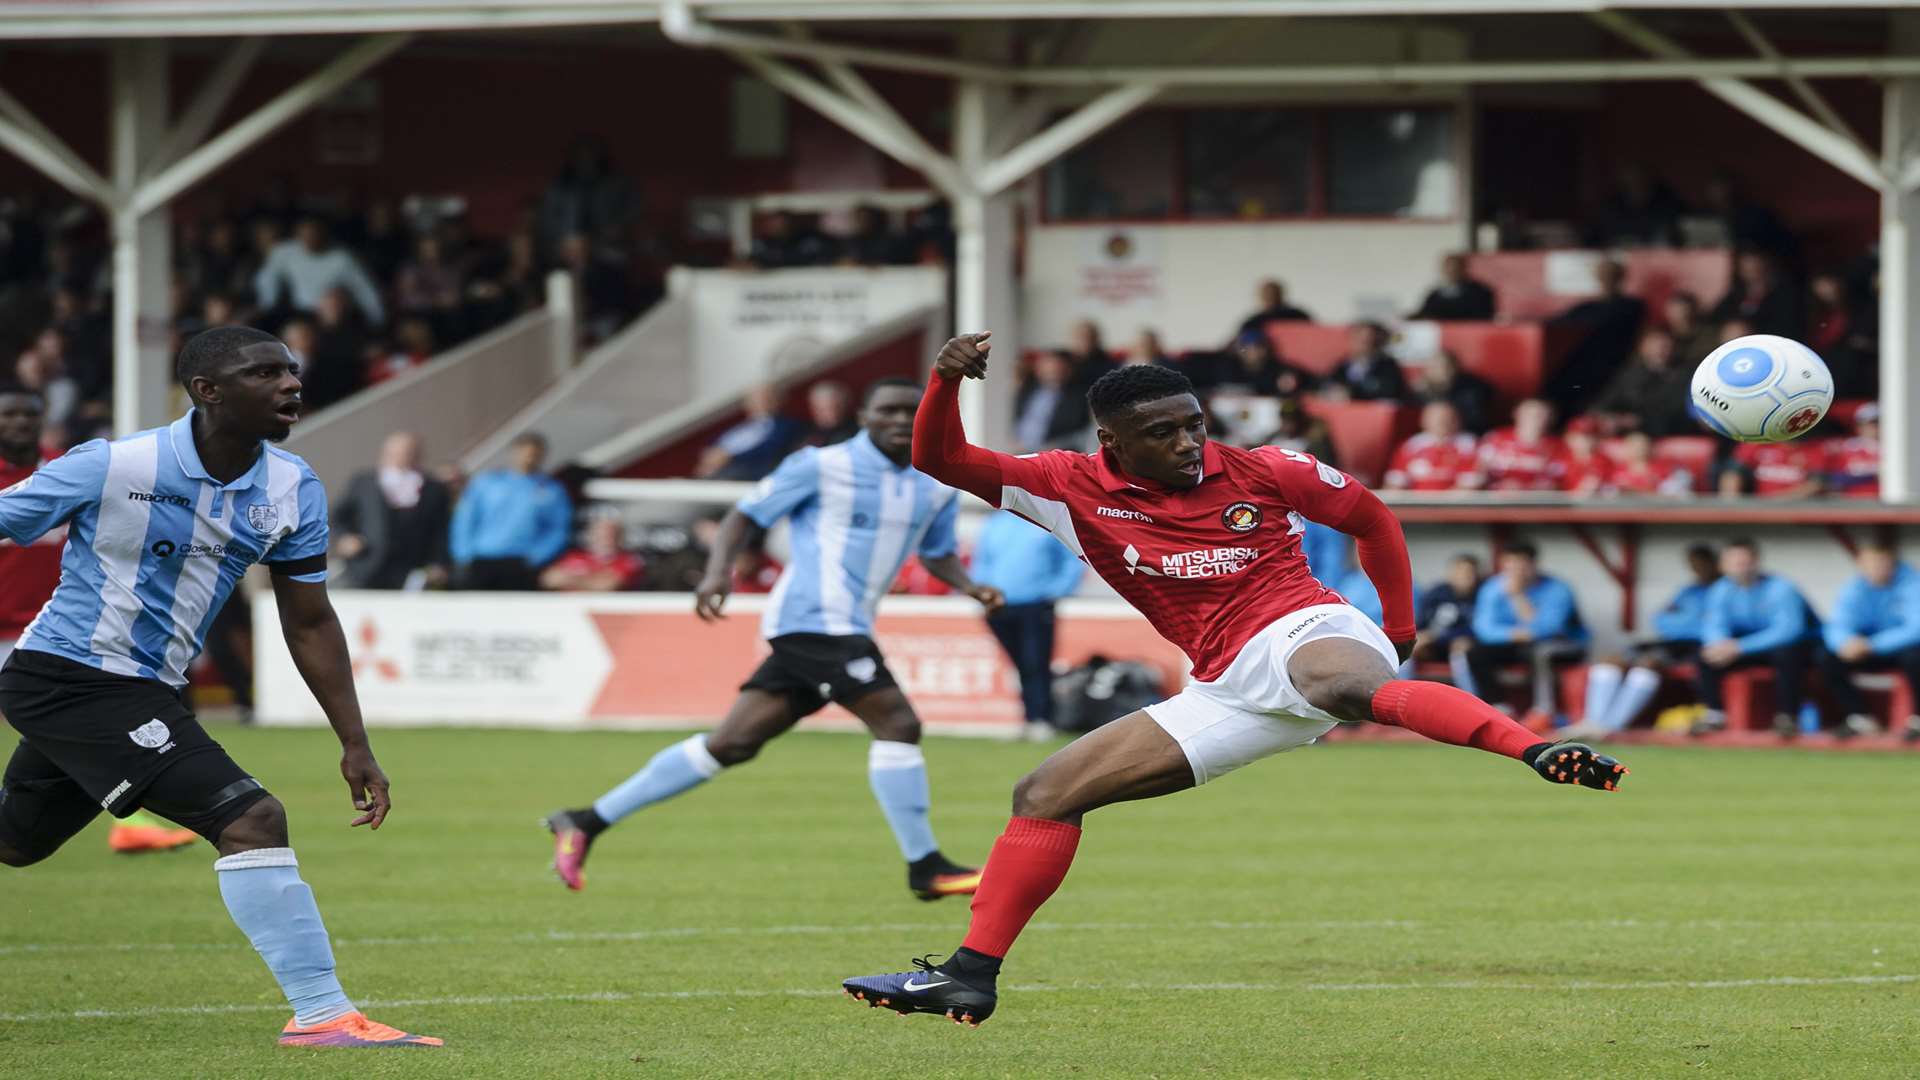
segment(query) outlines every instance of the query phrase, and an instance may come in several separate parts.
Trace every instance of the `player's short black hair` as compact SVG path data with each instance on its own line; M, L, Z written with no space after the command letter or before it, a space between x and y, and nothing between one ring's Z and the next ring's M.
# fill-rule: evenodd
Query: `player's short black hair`
M1861 541L1858 545L1859 550L1873 550L1898 557L1899 545L1891 539L1883 536L1874 536Z
M1758 542L1752 538L1745 535L1728 540L1723 546L1723 550L1738 548L1744 549L1758 556L1760 549Z
M1184 374L1158 365L1141 364L1118 367L1099 377L1087 391L1087 402L1095 419L1106 419L1116 416L1122 411L1141 403L1194 392L1193 385Z
M1688 559L1700 558L1708 560L1717 560L1719 554L1712 545L1704 543L1696 543L1688 547L1685 554Z
M1501 551L1502 555L1516 555L1525 557L1532 560L1538 561L1538 549L1531 541L1517 540L1503 544Z
M894 387L913 390L917 394L923 391L923 385L917 380L903 376L888 376L875 380L866 386L862 393L860 407L865 410L874 394L883 388Z
M175 380L185 388L193 378L205 376L235 353L254 344L279 342L275 336L252 327L229 325L207 329L189 338L175 360Z

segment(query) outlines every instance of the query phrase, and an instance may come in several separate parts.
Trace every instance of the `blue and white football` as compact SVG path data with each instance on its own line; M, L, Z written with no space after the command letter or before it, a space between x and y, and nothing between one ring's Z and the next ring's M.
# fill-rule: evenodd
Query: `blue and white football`
M1825 416L1835 397L1833 377L1824 361L1807 346L1787 338L1771 335L1747 335L1725 342L1702 361L1692 378L1690 408L1696 419L1710 431L1741 442L1772 443L1791 441L1811 431Z

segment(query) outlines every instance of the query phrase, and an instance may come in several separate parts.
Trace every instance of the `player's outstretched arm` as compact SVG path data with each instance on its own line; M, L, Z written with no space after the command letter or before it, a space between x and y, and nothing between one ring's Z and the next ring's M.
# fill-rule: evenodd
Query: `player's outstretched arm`
M391 811L390 783L372 754L356 694L345 636L328 598L324 582L295 580L324 568L324 556L311 560L275 565L272 581L283 634L297 669L328 718L343 748L341 767L354 807L362 813L349 824L378 829Z
M956 553L938 557L922 557L921 564L934 578L977 601L991 614L1005 605L1004 595L996 588L974 582L967 572L962 561Z
M732 585L732 568L739 555L762 536L765 530L736 506L726 514L718 528L703 577L696 590L695 614L705 622L722 618L722 609L730 593Z
M975 495L993 506L1001 507L1004 486L1011 485L1051 497L1055 485L1045 468L1034 460L995 452L969 443L960 417L958 395L962 378L986 378L989 332L958 336L947 343L936 358L933 373L915 419L912 458L914 467L943 483Z

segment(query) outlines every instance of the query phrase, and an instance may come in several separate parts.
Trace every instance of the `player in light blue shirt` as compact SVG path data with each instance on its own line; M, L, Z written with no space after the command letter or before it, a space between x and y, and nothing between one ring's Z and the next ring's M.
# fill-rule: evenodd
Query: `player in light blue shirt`
M872 639L874 612L908 556L915 555L933 576L995 611L1005 602L999 590L972 582L956 554L957 493L911 467L913 421L922 391L912 380L888 378L870 385L861 410L862 433L835 445L806 448L789 457L722 521L694 607L702 620L718 619L732 587L731 569L737 557L783 517L790 522L790 559L768 600L761 627L772 653L747 681L733 707L716 729L660 750L641 770L588 807L557 812L547 821L556 838L554 868L569 889L583 888L583 863L592 840L622 817L682 793L755 756L764 744L832 701L856 715L874 734L868 765L872 790L908 864L908 887L923 900L974 892L979 870L951 863L939 850L929 822L929 792L917 717Z
M1820 652L1825 682L1844 718L1840 732L1845 735L1879 734L1880 724L1867 712L1863 696L1851 677L1855 672L1896 670L1908 683L1910 694L1920 694L1920 572L1900 559L1892 544L1877 540L1860 545L1856 558L1859 574L1845 584L1835 600L1832 616L1823 627L1825 649ZM1904 717L1904 737L1909 741L1920 741L1920 716Z
M1588 636L1571 589L1562 581L1539 572L1537 548L1525 541L1506 544L1498 560L1499 572L1481 585L1476 595L1472 624L1473 643L1464 656L1472 693L1495 688L1499 664L1526 663L1531 670L1532 704L1528 719L1539 726L1557 720L1555 665L1583 656Z
M186 670L239 576L256 562L269 566L288 648L344 746L341 767L361 824L377 829L389 811L388 781L371 753L355 696L346 642L326 592L326 493L302 460L268 444L286 438L301 408L298 366L284 344L269 334L242 327L218 327L193 337L176 360L176 374L195 406L176 423L111 442L90 441L0 494L0 538L24 544L63 524L68 528L60 584L0 672L0 711L22 737L0 781L0 864L24 868L49 856L104 809L118 818L142 808L195 830L215 845L221 857L214 863L225 905L277 978L295 1014L280 1037L285 1044L343 1046L440 1045L369 1021L348 1001L336 976L328 935L289 845L285 809L205 732L181 697Z
M1745 538L1731 541L1722 548L1720 568L1723 576L1709 588L1704 602L1698 682L1699 695L1708 712L1691 729L1696 736L1721 731L1726 724L1721 690L1725 675L1732 670L1756 666L1770 666L1775 673L1775 712L1772 723L1777 733L1789 737L1797 732L1797 717L1803 701L1805 675L1812 662L1814 644L1819 634L1818 622L1805 598L1789 580L1761 571L1757 543Z

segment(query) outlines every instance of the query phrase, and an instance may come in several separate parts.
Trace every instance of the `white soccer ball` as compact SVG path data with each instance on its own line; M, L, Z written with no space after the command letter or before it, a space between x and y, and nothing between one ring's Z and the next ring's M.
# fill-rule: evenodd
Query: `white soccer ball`
M1697 420L1711 431L1741 442L1773 443L1790 441L1811 431L1827 413L1835 397L1834 382L1828 367L1816 353L1797 341L1773 335L1748 335L1725 342L1702 361L1692 378L1690 409Z

